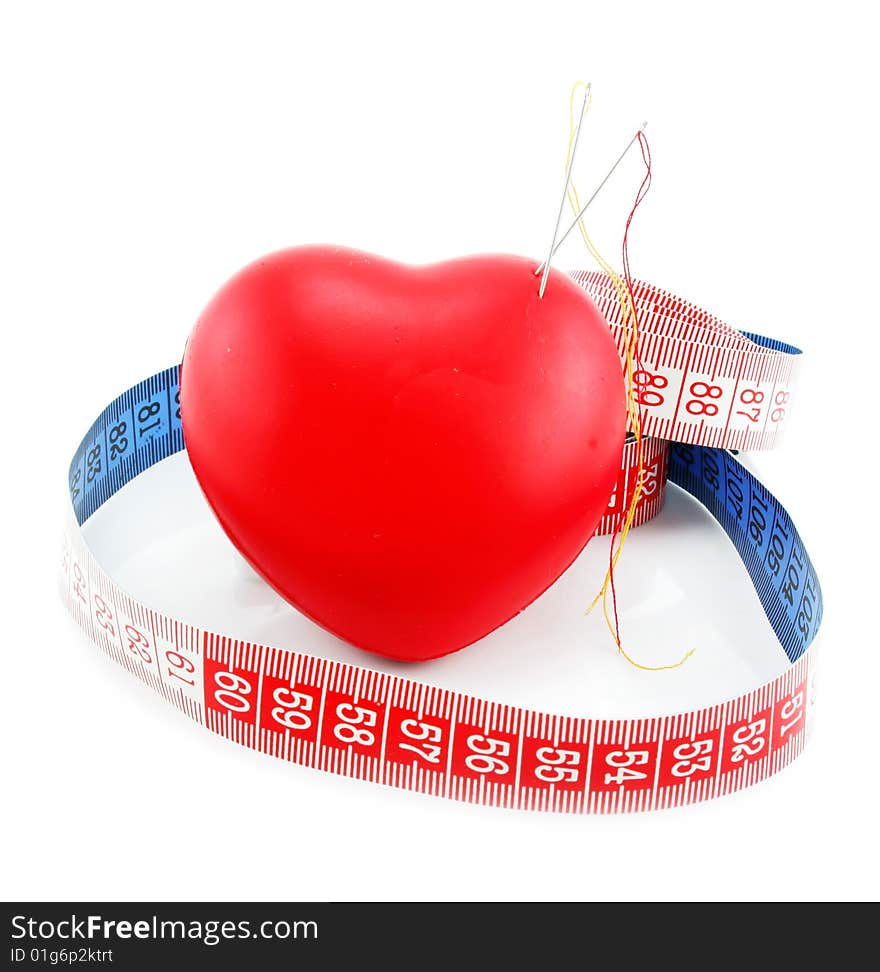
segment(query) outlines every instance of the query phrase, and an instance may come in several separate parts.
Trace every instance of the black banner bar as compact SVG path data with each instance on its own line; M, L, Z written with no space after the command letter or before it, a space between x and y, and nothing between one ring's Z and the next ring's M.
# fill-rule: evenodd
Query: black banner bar
M761 969L777 954L790 960L807 940L795 941L774 907L751 907L746 918L698 904L649 905L626 903L585 904L567 903L101 903L25 903L4 905L6 968L21 970L56 968L104 970L244 969L248 970L331 969L405 969L419 972L449 965L450 969L584 969L600 965L617 970L669 964L682 969L711 942L716 953L722 940L726 963ZM732 928L748 927L749 935L729 934ZM837 909L834 928L846 912Z

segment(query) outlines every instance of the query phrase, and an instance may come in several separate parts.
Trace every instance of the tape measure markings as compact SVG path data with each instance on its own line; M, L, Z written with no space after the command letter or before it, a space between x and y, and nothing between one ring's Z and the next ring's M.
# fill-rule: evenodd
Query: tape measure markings
M749 332L740 332L716 320L709 326L657 315L655 295L664 293L642 282L634 290L641 328L639 355L641 360L639 398L643 416L644 435L742 450L771 448L784 428L790 405L792 389L801 354L796 347ZM575 272L571 277L590 294L608 321L621 354L627 340L616 290L602 273ZM729 421L718 420L723 405L729 413Z

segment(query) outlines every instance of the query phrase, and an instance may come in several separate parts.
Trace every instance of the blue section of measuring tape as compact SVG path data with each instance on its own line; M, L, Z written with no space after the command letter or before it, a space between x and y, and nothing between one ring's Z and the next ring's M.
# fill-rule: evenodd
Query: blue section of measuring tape
M822 617L822 595L813 567L786 509L729 452L715 448L672 444L668 478L698 499L720 523L739 553L777 637L792 664L806 651L816 634ZM74 511L80 525L124 485L157 462L184 449L179 402L179 365L145 380L117 397L100 415L83 440L71 463L69 485Z
M77 521L81 524L124 485L148 468L163 459L184 449L179 400L179 365L144 380L112 401L94 423L75 454L69 470L69 488Z
M700 501L721 525L735 546L749 574L765 612L788 658L794 662L806 651L818 631L822 616L822 594L815 571L799 535L786 511L773 495L726 450L673 443L670 453L668 478Z
M763 348L776 352L792 355L799 355L802 353L801 349L774 338L767 337L753 332L741 331L743 335L754 343Z

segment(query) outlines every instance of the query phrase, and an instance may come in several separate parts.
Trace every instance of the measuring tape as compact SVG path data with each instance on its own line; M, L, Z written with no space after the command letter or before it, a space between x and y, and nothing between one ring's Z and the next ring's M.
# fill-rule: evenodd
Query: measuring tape
M790 666L775 679L727 702L675 715L638 719L593 719L537 712L302 652L225 637L165 615L125 593L99 565L85 542L80 526L127 483L159 461L185 449L180 418L179 367L172 367L136 385L109 403L83 439L70 465L70 511L64 537L61 589L73 617L100 648L194 720L235 742L294 763L430 794L500 806L578 812L603 812L664 808L729 793L768 777L789 763L803 748L812 698L811 646L822 617L822 596L815 572L793 523L781 504L727 449L771 448L788 418L799 350L779 342L734 330L702 310L641 282L634 291L642 330L636 386L644 417L643 486L635 523L645 522L660 511L667 478L699 500L720 524L738 551ZM612 532L635 487L639 467L634 442L625 445L618 481L597 532ZM574 273L606 317L622 351L624 338L616 292L602 274Z
M786 425L801 354L797 348L757 334L738 331L707 312L667 292L643 282L636 282L633 289L639 324L639 370L635 372L636 396L643 414L642 427L643 435L739 451L772 449ZM623 326L621 302L612 280L600 272L574 272L571 277L588 292L609 324L622 357L627 339Z

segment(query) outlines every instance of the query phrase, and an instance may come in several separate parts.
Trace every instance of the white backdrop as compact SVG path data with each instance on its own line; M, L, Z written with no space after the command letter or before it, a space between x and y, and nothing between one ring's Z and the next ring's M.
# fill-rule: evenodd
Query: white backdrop
M871 516L874 459L868 417L874 412L878 320L872 293L877 205L874 177L876 67L864 5L740 4L730 11L704 4L474 3L419 4L155 3L138 6L84 1L7 6L0 17L2 313L5 415L3 749L1 895L12 899L683 898L877 897L876 766L877 637L871 608L877 528ZM54 588L67 463L84 430L107 401L134 381L179 359L188 330L205 301L232 271L267 250L304 241L340 242L415 262L490 249L543 256L559 199L570 82L579 77L594 82L594 103L579 151L578 182L588 190L646 117L656 180L632 230L633 272L706 306L730 322L789 340L807 350L797 411L783 450L756 461L760 475L789 508L817 565L826 596L817 726L805 755L776 779L713 804L629 818L571 818L482 809L329 777L246 752L194 726L91 647L65 614ZM633 157L597 203L592 224L599 245L613 257L639 168ZM765 634L745 591L739 636L749 643ZM678 584L700 581L679 549L669 569ZM560 266L585 264L575 240L560 254ZM500 692L511 676L497 653ZM595 632L589 651L611 651Z

